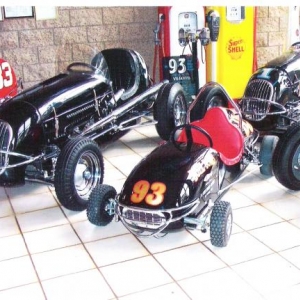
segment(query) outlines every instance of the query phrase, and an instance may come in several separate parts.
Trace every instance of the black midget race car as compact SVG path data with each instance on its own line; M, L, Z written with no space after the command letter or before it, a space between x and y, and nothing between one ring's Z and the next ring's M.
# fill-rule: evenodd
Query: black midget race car
M262 163L269 160L271 155L274 151L272 164L264 164L261 169L261 173L265 175L270 175L274 174L278 181L289 189L296 190L300 190L300 41L292 45L289 50L282 55L272 60L255 72L250 79L247 85L243 96L239 103L244 118L250 122L255 129L259 131L262 138L262 142L268 150L262 157Z
M251 122L255 128L263 132L273 133L279 135L285 132L288 126L300 119L300 42L292 45L289 50L284 53L280 56L272 60L256 71L249 80L242 98L240 102L241 107L244 117Z
M191 104L188 110L187 123L178 127L172 132L170 140L156 148L136 166L126 180L119 195L111 185L98 185L91 193L87 208L87 215L90 222L99 226L105 226L115 217L123 222L127 229L137 236L152 236L159 237L173 230L185 227L192 229L199 229L204 232L210 228L211 243L215 246L221 247L226 246L230 237L233 217L230 203L221 199L224 193L235 183L251 173L250 171L242 177L243 172L250 163L260 167L270 168L278 162L272 158L273 150L269 143L261 142L260 133L248 121L243 118L239 105L231 99L222 86L211 81L201 88L196 98ZM191 120L191 116L196 117L200 103L206 103L208 95L212 94L216 90L222 93L222 99L226 99L228 107L216 106L208 109L203 118ZM296 146L290 152L291 156L281 163L287 165L287 170L292 170L295 164L294 153L298 151L300 143L299 133L294 133L284 137L284 141ZM291 189L300 190L300 180L296 175L286 174L291 181L287 182L278 178L283 185ZM282 142L278 141L276 153L281 151ZM286 173L286 168L281 171Z
M167 139L174 127L185 123L187 107L182 87L177 83L171 84L166 81L154 84L149 77L145 61L138 52L129 49L115 48L96 52L91 59L70 63L66 71L57 75L21 92L16 96L4 99L0 106L0 186L11 186L23 184L26 179L53 184L59 201L65 207L72 210L85 210L90 192L98 183L102 183L104 174L103 159L99 145L112 140L120 134L136 126L156 124L157 132L163 139Z

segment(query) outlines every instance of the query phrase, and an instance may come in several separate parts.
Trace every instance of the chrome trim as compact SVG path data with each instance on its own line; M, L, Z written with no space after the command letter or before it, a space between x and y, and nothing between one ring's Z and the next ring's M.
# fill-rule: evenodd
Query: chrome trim
M272 84L268 81L261 79L254 79L249 82L247 86L243 97L240 102L241 110L245 116L246 119L253 121L259 121L263 120L267 116L274 115L278 115L286 113L286 108L282 105L274 101L273 102L274 96L274 88ZM272 107L280 110L275 112L270 112Z
M15 152L10 151L6 151L0 150L0 154L5 154L6 158L7 156L7 161L5 166L0 166L0 175L8 168L12 168L27 164L28 164L36 160L40 159L45 155L43 154L34 157L30 156ZM26 160L22 162L10 165L8 164L9 160L9 156L14 156L22 158Z
M273 101L260 99L256 98L242 98L240 102L241 110L245 116L246 119L249 120L255 121L259 121L263 120L266 116L279 115L286 113L287 111L285 107L279 103ZM272 106L277 109L280 111L270 112Z
M125 227L131 232L137 236L141 237L145 237L158 236L170 223L178 221L182 219L193 212L198 206L200 202L199 197L193 201L179 207L168 209L148 209L135 207L124 205L116 201L116 208L115 212L121 220ZM130 211L137 216L145 216L139 219L132 219L124 217L124 211ZM182 211L187 210L187 212L183 213L176 217L174 214ZM151 224L149 219L155 220L155 223ZM160 219L160 223L157 221Z
M271 101L273 97L274 92L274 88L272 84L268 81L261 79L254 79L249 82L246 88L243 98L255 98L260 99L267 100Z
M1 120L0 123L0 175L5 171L9 164L9 150L11 147L11 145L13 137L13 131L11 126L6 122Z
M93 134L94 132L116 120L121 116L128 112L131 109L142 102L147 100L147 98L158 93L159 89L165 84L168 83L168 79L164 81L159 83L149 88L148 90L125 103L121 106L113 111L112 112L112 113L95 123L88 128L82 131L79 135L80 136L88 136L89 134ZM95 137L91 136L89 136L93 139Z

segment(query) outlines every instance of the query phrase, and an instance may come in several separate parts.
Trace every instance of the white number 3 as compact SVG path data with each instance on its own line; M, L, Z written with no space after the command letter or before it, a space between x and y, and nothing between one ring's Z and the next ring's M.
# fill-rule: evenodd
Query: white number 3
M1 63L0 68L0 89L12 86L13 84L13 77L12 70L8 62L5 61Z

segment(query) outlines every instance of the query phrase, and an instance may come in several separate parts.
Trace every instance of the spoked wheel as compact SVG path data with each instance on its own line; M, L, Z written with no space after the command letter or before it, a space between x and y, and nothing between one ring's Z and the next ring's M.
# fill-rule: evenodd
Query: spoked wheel
M279 139L277 136L267 135L268 136L264 136L262 140L259 154L259 158L260 162L262 165L260 168L260 172L262 175L269 176L273 176L272 156L273 156L274 151Z
M106 185L101 184L94 188L90 195L89 200L87 207L87 216L89 221L93 224L99 226L105 226L111 222L114 216L115 212L115 204L116 190L112 186Z
M227 245L231 235L233 219L232 214L232 209L230 203L225 201L216 201L213 208L211 216L210 229L210 236L212 245L218 247L224 247Z
M154 108L153 112L154 118L157 122L156 129L160 137L164 140L169 140L171 132L173 131L175 127L185 124L186 120L187 110L187 103L185 98L183 89L181 85L177 83L170 83L163 86L159 92Z
M57 197L60 202L65 208L76 211L81 211L86 209L87 204L90 193L97 184L102 183L104 174L104 164L102 155L98 145L93 141L87 138L75 139L68 142L61 152L57 160L55 174L54 184Z
M190 114L190 121L192 122L196 120L202 119L206 113L208 109L218 106L224 107L228 107L228 101L226 96L220 87L216 85L217 86L212 86L206 87L206 89L199 95L201 95L201 99L197 99L195 103L196 103L194 107L191 109Z
M273 157L273 168L274 174L277 180L284 186L289 189L294 190L300 190L300 123L294 123L288 128L286 132L279 140L275 149Z

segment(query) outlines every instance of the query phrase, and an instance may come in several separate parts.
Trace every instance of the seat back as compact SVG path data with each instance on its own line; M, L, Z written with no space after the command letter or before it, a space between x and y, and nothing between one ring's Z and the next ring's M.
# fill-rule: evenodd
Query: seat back
M204 118L195 121L190 124L194 125L203 129L209 134L213 142L212 148L219 152L221 160L227 165L231 165L235 164L239 162L242 156L244 147L244 138L242 133L238 126L233 123L230 119L228 115L227 109L222 107L213 107L206 112ZM193 143L202 144L206 146L210 146L207 138L200 132L192 128Z
M139 86L140 76L140 69L138 59L133 51L128 49L119 48L103 49L102 53L107 63L111 78L114 92L124 89L125 91L121 98L123 101L134 95L137 91Z

